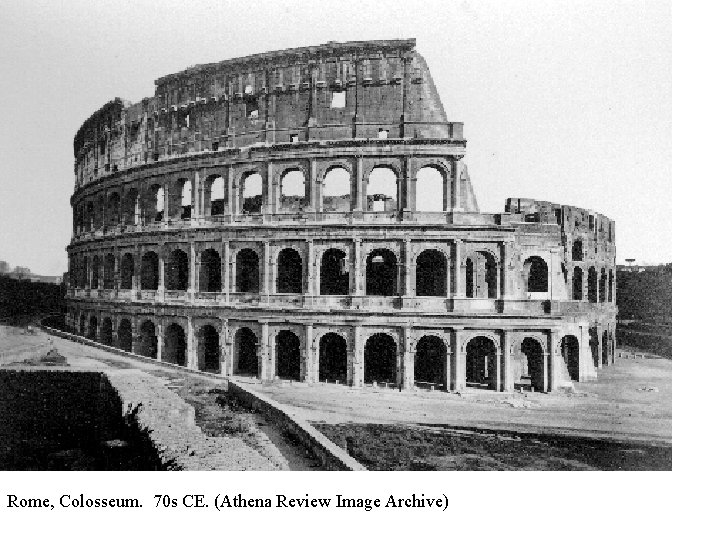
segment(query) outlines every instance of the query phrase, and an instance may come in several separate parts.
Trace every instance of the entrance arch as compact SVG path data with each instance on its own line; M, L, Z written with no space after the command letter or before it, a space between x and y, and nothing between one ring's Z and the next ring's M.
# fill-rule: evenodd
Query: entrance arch
M570 335L565 335L561 341L561 354L568 371L569 376L572 381L579 381L579 343L577 337Z
M163 352L163 360L175 364L182 366L186 366L186 355L187 343L184 329L178 323L172 323L166 328Z
M301 367L300 340L292 331L286 330L282 330L277 335L275 341L276 369L278 377L282 379L300 380L301 376Z
M105 317L102 322L100 336L100 342L105 345L111 346L112 344L113 334L112 336L113 328L112 321L109 317Z
M133 288L134 262L133 254L127 253L121 258L121 277L120 288L128 290Z
M132 342L133 338L132 333L132 327L131 322L127 319L121 319L118 329L118 347L123 350L128 352L132 352Z
M347 347L345 339L337 333L329 332L321 337L319 344L319 381L337 381L343 384L347 384Z
M445 255L439 251L433 249L429 249L424 251L418 256L416 266L416 296L430 296L445 297L447 294L447 268Z
M94 315L89 318L87 332L87 338L93 341L97 339L97 326L98 324L97 317Z
M364 351L364 381L367 385L375 382L396 383L397 346L394 339L389 334L378 333L369 337L365 344Z
M208 324L201 327L198 333L197 355L198 365L198 369L202 371L217 373L220 371L220 342L219 335L214 326Z
M166 286L167 290L187 290L188 286L189 266L187 254L183 250L177 249L171 252L166 263Z
M483 388L497 390L497 350L495 344L490 338L482 336L478 336L471 339L468 343L466 349L466 383L468 387Z
M235 334L235 353L236 357L235 361L234 372L240 375L255 377L259 377L259 365L257 352L258 340L254 333L249 328L243 327L238 330Z
M366 294L376 296L394 296L398 294L397 285L397 260L393 252L387 249L376 249L369 254L366 260Z
M248 247L239 251L236 257L236 291L242 293L258 293L260 280L259 273L259 258L256 252Z
M423 336L418 342L416 349L415 358L414 374L416 386L427 386L441 387L447 389L446 371L447 349L443 340L436 336Z
M518 379L521 384L531 386L534 390L545 391L544 382L544 354L542 346L539 341L534 338L526 337L522 342L520 350L520 371Z
M289 248L285 248L279 253L277 261L277 272L276 289L277 293L287 293L302 294L302 259L296 250Z
M220 256L216 250L212 249L207 249L202 252L199 279L199 290L202 292L220 292L222 284L221 273L221 261Z
M157 339L155 326L151 321L147 320L140 326L140 339L138 343L137 354L151 358L157 358Z
M146 290L157 290L159 283L159 261L158 256L155 252L149 251L142 256L141 263L141 289Z

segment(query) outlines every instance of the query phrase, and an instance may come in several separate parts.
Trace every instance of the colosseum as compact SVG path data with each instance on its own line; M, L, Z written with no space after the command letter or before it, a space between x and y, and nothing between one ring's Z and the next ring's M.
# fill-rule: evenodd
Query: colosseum
M116 97L85 120L74 140L76 186L72 198L74 228L69 254L67 324L80 334L107 345L187 368L266 383L291 380L321 386L326 383L400 390L421 389L460 392L474 390L547 392L592 379L615 358L615 222L591 210L525 198L508 198L503 212L480 213L464 157L463 123L449 121L428 68L413 39L337 43L258 54L190 68L155 80L155 95L133 104Z

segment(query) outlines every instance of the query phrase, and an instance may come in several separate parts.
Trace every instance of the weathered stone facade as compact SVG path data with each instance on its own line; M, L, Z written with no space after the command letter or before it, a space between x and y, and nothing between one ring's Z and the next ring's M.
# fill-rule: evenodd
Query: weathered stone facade
M267 53L192 68L157 80L155 96L132 105L116 98L90 117L75 138L76 189L72 199L75 233L68 249L70 268L68 324L87 337L145 355L199 369L268 380L337 381L354 386L377 384L400 388L429 387L459 392L471 387L507 391L523 386L547 392L576 380L588 380L615 358L615 269L614 222L592 211L530 199L508 199L504 213L479 213L464 158L462 124L448 121L426 64L414 48L414 39L344 43Z

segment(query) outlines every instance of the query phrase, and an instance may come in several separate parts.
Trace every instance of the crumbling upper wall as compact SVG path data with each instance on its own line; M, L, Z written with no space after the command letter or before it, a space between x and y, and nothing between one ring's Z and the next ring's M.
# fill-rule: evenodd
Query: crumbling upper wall
M104 174L177 155L270 143L386 137L391 138L462 139L462 124L449 123L425 60L414 50L415 39L337 43L259 54L194 67L157 79L155 96L132 105L117 98L92 115L76 135L75 148L77 187Z

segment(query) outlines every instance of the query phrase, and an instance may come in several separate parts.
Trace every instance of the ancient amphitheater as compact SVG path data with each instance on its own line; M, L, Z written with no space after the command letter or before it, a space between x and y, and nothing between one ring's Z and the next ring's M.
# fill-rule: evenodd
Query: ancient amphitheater
M337 43L260 54L190 68L158 79L154 96L133 104L116 98L94 113L80 128L74 140L76 186L72 199L74 230L69 248L68 325L87 337L132 352L198 370L265 381L284 380L324 383L463 391L467 389L548 391L592 378L615 358L615 233L613 221L590 210L523 198L508 199L503 213L480 213L464 158L463 123L448 121L427 65L411 40Z

